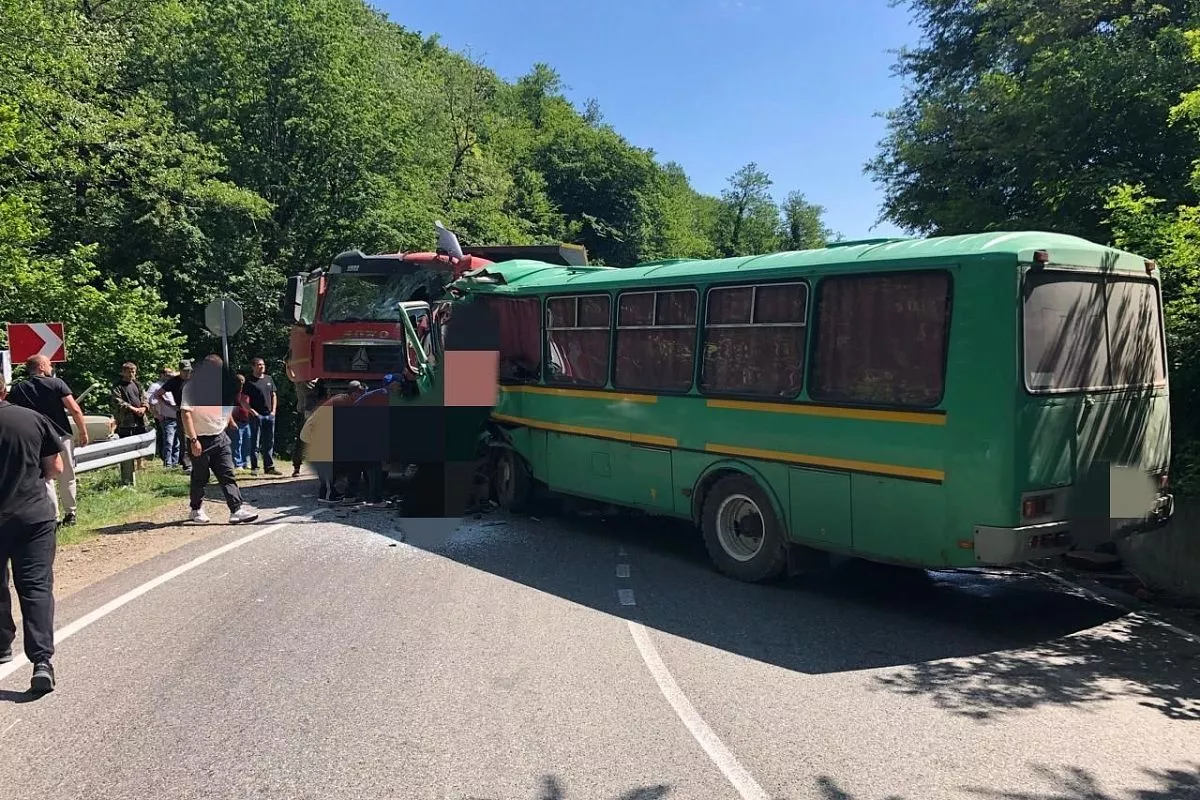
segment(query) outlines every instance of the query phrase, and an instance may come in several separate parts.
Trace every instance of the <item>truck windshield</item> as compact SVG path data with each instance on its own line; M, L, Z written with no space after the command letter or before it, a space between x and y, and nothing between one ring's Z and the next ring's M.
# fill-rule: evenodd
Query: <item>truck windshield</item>
M327 289L319 319L324 322L358 322L367 321L398 322L398 303L409 299L414 287L413 275L332 275L328 277Z
M1151 280L1046 272L1027 275L1023 311L1025 383L1031 392L1062 392L1160 385L1166 380L1159 295L1156 285Z

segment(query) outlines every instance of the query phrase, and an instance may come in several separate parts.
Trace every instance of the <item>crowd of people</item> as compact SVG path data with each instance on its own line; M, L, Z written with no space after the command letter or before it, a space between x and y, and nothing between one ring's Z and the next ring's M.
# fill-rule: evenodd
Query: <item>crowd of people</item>
M78 513L75 448L90 444L85 415L69 385L54 373L53 363L40 354L25 361L26 378L10 386L0 379L0 663L11 662L16 634L9 587L9 569L21 608L25 655L34 668L30 689L38 694L55 689L53 566L59 526L75 525ZM202 505L210 475L216 478L230 512L229 523L252 523L260 515L242 499L235 470L249 466L252 476L258 473L259 455L266 475L280 475L274 461L274 439L278 394L262 358L251 359L249 374L232 372L218 355L209 355L194 369L191 361L182 361L177 372L164 368L148 390L140 385L136 363L124 362L110 393L117 437L130 437L156 431L157 455L169 469L178 466L190 474L189 521L209 522ZM300 473L297 454L293 475Z

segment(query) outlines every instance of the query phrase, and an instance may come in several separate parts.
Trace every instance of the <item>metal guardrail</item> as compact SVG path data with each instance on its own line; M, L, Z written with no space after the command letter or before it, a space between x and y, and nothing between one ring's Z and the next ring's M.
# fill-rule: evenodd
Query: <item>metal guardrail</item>
M156 449L156 432L152 430L144 434L107 440L74 449L76 474L121 464L141 458L154 456Z

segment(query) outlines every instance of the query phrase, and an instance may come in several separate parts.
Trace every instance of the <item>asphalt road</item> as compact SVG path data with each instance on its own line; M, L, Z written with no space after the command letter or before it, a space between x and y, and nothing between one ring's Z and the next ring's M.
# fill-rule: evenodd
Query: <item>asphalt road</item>
M28 666L0 678L0 798L127 800L206 798L453 798L457 800L611 800L782 798L830 800L1040 798L1051 800L1173 800L1200 795L1200 645L1034 576L922 575L852 564L829 574L766 587L738 584L711 571L698 542L672 523L490 515L449 531L397 520L386 511L331 512L310 520L312 498L294 498L275 515L175 550L71 596L59 606L58 692L33 701L26 693Z

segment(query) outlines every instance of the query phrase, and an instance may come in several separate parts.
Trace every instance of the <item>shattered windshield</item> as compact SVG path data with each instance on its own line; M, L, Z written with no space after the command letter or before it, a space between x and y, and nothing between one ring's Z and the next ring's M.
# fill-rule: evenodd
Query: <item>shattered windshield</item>
M414 293L423 288L428 292L436 289L430 281L437 274L421 270L415 273L397 274L330 275L320 318L324 322L398 321L398 303L413 299Z

